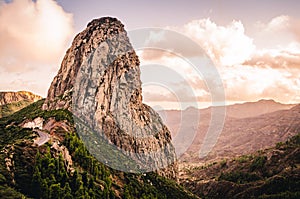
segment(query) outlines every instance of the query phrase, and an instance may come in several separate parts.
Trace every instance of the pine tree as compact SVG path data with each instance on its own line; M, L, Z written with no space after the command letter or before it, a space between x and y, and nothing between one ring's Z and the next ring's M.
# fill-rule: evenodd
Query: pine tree
M66 182L64 188L64 196L61 198L68 199L72 199L73 198L72 193L72 191L68 182Z
M41 172L40 172L38 167L36 165L35 170L35 171L33 175L32 182L32 186L31 184L32 189L32 193L33 193L35 198L40 198L42 193L41 183L42 184Z
M52 199L60 199L61 191L60 183L56 183L58 184L52 184L49 189L49 198Z

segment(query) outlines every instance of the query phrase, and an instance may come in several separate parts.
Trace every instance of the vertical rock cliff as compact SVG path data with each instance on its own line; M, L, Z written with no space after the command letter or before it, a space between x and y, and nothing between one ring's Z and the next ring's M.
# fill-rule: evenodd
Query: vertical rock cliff
M125 171L140 172L156 171L162 175L171 178L176 178L176 156L174 148L171 142L171 135L159 116L152 108L142 103L142 91L140 77L139 59L130 43L123 25L120 21L114 18L106 17L91 21L85 30L76 36L70 48L67 52L62 62L60 70L54 79L49 89L47 98L43 106L44 110L63 109L69 109L74 115L75 121L77 121L77 130L86 145L94 156L104 163L113 168ZM121 157L125 157L126 161ZM104 155L108 153L111 155Z

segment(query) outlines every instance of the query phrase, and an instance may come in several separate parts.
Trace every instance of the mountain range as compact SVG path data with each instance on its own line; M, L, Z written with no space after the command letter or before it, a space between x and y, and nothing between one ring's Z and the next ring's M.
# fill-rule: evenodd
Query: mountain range
M177 133L181 133L189 131L193 131L195 134L193 141L185 153L180 158L181 161L186 162L213 161L218 159L222 159L250 153L254 152L258 150L273 146L278 142L284 141L298 133L300 129L300 118L299 105L291 104L283 104L276 102L273 100L262 100L255 102L249 102L241 104L230 105L225 107L226 111L226 115L224 119L224 124L221 132L214 146L210 152L206 157L199 158L199 153L206 135L209 129L212 116L212 108L200 109L192 108L188 108L182 111L176 110L169 110L159 111L159 113L175 138Z

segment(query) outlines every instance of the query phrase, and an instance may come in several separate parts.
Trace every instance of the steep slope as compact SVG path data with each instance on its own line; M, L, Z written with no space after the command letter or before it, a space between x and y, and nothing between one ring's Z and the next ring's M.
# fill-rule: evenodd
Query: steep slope
M300 134L298 134L284 142L277 143L275 147L259 151L255 153L237 157L233 159L224 159L222 161L195 167L184 168L180 180L183 185L197 195L206 198L280 198L300 198Z
M0 118L0 198L91 198L193 198L197 198L183 188L174 181L162 177L154 173L134 174L126 173L114 170L97 161L89 152L75 131L73 118L71 113L66 110L60 110L42 111L42 106L45 100L41 100L5 118ZM44 131L49 132L51 137L49 142L39 147L33 143L37 136L37 134L34 130L20 127L24 121L32 120L39 117L44 119Z
M0 92L0 117L4 117L9 115L23 108L36 101L41 99L41 97L30 92L24 91L20 91L18 92Z
M64 58L60 69L53 81L49 89L47 98L43 106L44 110L68 109L73 113L76 118L76 123L79 134L89 149L98 159L106 163L111 167L125 171L141 172L157 170L161 175L176 179L176 154L171 142L171 134L158 115L152 108L142 103L142 95L140 76L139 60L133 48L130 43L123 25L120 21L114 18L106 17L94 20L88 24L87 28L76 36L70 48L67 52ZM107 152L107 148L111 149L113 155L109 156L102 156ZM119 154L129 157L125 160L117 158ZM104 143L106 139L108 144Z

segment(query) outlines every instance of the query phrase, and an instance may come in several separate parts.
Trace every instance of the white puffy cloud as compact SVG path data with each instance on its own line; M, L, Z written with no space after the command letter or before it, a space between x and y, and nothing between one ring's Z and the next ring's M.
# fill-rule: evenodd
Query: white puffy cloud
M276 69L264 67L264 68L252 66L253 65L238 65L233 67L232 66L232 70L228 70L224 69L220 71L223 79L226 93L226 99L229 101L255 101L261 99L274 99L281 102L288 103L296 103L300 100L296 98L300 93L300 82L298 76L293 74L300 74L300 69L293 69L292 71L288 71L284 69Z
M253 32L253 37L255 38L254 42L258 49L268 49L283 48L287 48L292 43L297 41L297 37L299 37L299 33L296 27L299 27L300 23L296 20L286 15L283 15L272 18L268 23L257 22L255 25ZM299 39L298 42L300 41Z
M26 82L36 80L38 85L41 75L37 71L48 73L47 81L50 82L59 65L74 32L73 27L73 18L72 14L66 13L54 0L39 0L35 1L27 0L15 0L8 3L0 3L0 63L1 71L0 79L1 89L9 90L10 89L15 89L11 82L19 78L20 82ZM33 90L38 93L45 94L47 90L48 83L45 84L45 80L41 80L40 83L44 83L43 90ZM31 75L36 70L35 76L29 77L25 75L19 76L30 71ZM25 85L23 87L18 89L31 89L30 87L26 88ZM7 78L9 75L10 79Z
M229 25L225 26L220 26L213 22L209 19L201 19L192 21L184 25L183 28L174 28L191 38L199 44L217 64L224 65L232 65L244 62L246 60L250 57L255 49L252 39L245 35L244 25L239 21L232 21Z
M170 32L166 32L162 31L155 34L150 34L149 38L146 42L147 45L159 46L163 50L167 50L171 49L174 53L178 53L184 56L202 56L200 51L189 43L184 37L192 39L195 45L201 46L214 62L219 65L232 65L241 63L247 60L251 56L255 49L252 39L245 35L244 25L239 21L232 21L228 26L220 26L208 19L201 19L199 20L194 20L181 27L165 27L170 30L177 31L177 34ZM153 53L152 52L143 55L145 59L157 59L161 56L166 56L162 51ZM184 36L178 36L178 33L183 34Z

